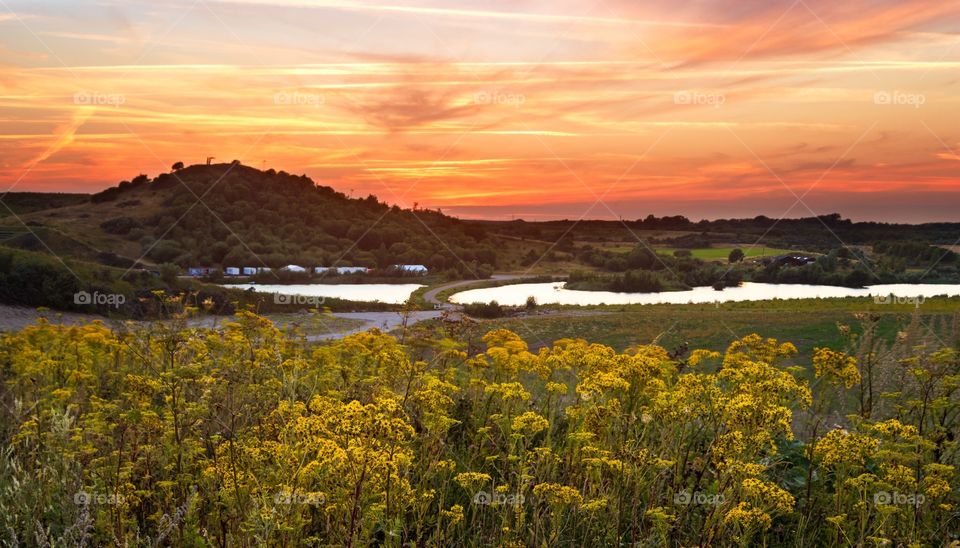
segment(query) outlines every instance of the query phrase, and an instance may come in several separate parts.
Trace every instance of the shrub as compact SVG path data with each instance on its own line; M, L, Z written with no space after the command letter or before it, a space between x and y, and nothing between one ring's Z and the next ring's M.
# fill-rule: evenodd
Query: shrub
M118 217L103 222L99 225L103 230L111 234L122 235L127 235L132 229L142 227L141 222L129 217Z
M472 303L464 305L464 311L467 315L484 318L499 318L504 316L505 312L502 306L494 300L487 303Z

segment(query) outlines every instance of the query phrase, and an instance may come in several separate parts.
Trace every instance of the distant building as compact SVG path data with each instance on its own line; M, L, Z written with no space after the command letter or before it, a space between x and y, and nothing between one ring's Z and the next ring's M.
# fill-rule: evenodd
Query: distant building
M224 274L227 276L239 276L241 272L239 267L226 267L224 270Z
M210 275L214 268L208 267L189 267L187 270L187 275L193 277L201 277Z
M253 267L243 267L242 270L242 274L246 276L251 276L257 274L257 268Z
M404 274L421 275L425 275L429 272L426 266L417 264L397 264L390 267Z
M280 269L282 271L290 272L303 273L307 271L307 269L298 265L291 264L286 266L285 266Z

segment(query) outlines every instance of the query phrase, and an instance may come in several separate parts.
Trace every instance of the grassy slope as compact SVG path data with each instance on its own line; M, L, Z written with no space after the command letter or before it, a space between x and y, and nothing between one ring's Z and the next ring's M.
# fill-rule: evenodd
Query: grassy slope
M282 261L273 260L271 267L294 260L319 265L318 253L340 258L344 252L367 253L363 262L347 256L345 262L360 262L369 267L374 252L380 252L380 242L365 242L385 234L417 251L430 251L411 259L409 252L399 251L389 262L427 263L431 254L449 255L449 262L459 265L458 256L470 262L472 254L494 246L465 234L459 221L425 209L418 212L391 208L374 200L350 198L324 186L315 188L309 179L284 173L263 172L247 166L195 165L179 171L176 177L165 174L146 183L112 188L114 199L91 202L86 195L62 200L51 194L51 208L27 211L18 217L0 217L0 241L7 240L9 245L39 251L42 244L26 247L16 240L32 239L24 224L30 225L44 243L51 237L60 242L52 251L57 255L94 261L101 252L110 252L128 259L139 259L147 266L169 261L145 254L153 247L149 240L158 239L181 248L184 253L200 253L235 234L244 244L228 243L233 248L268 257L273 251L287 257ZM100 224L120 219L138 222L148 243L139 242L141 236L112 234ZM326 221L344 223L351 233L334 236L321 224ZM182 267L191 264L217 264L217 260L177 257ZM437 243L433 231L444 233L444 243L455 250L451 253ZM291 229L296 222L312 227L310 231ZM245 212L238 220L230 217L243 206ZM237 262L259 266L253 257ZM260 235L271 245L266 248L258 244ZM267 219L255 213L278 212Z
M69 193L16 192L9 192L2 195L3 202L6 207L0 207L0 218L11 216L11 211L15 214L20 215L35 211L67 206L86 202L89 198L89 194Z
M161 193L140 192L134 200L121 199L112 202L98 203L85 202L39 210L22 215L18 219L11 217L0 219L0 234L5 230L22 232L26 230L21 222L41 224L48 228L32 228L45 244L51 238L46 234L67 235L54 238L58 244L53 251L59 255L78 257L90 260L90 248L99 251L109 251L121 256L136 259L141 256L142 250L139 244L121 236L109 234L100 228L100 223L107 219L128 216L145 218L162 210L162 203L165 198ZM74 244L69 244L69 239L75 240Z

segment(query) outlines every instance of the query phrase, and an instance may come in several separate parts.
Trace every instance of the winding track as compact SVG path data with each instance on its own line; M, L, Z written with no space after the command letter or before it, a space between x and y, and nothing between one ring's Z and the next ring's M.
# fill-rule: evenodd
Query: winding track
M310 341L331 340L337 340L349 335L375 328L379 328L383 331L389 331L402 325L403 317L400 312L350 312L348 313L333 313L334 316L343 318L361 320L367 322L363 326L343 332L322 334L309 337ZM455 311L463 309L460 305L439 300L438 294L449 289L468 286L479 283L485 280L460 280L436 286L424 293L423 297L426 302L435 306L436 310L413 311L408 314L408 325L412 325L421 321L438 318L445 311ZM531 275L503 274L494 274L490 279L499 281L521 279L532 277Z
M460 280L441 285L433 288L426 292L423 296L424 300L431 304L440 306L445 309L458 309L463 308L458 305L446 301L442 302L436 297L439 293L448 289L477 284L485 280ZM499 281L504 281L524 279L534 277L533 275L527 274L495 274L489 279Z

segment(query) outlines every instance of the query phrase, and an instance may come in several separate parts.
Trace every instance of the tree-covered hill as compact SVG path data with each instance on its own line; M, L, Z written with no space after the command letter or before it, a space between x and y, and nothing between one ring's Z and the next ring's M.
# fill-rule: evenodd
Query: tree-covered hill
M436 272L449 270L468 275L491 272L497 265L496 246L481 229L436 211L403 209L382 202L372 195L358 200L305 177L271 169L264 171L239 164L194 165L151 178L143 174L93 195L83 202L36 211L22 217L42 239L42 231L69 234L72 244L58 246L54 253L96 259L99 253L111 253L119 257L148 264L175 263L181 266L264 266L277 267L292 263L307 266L342 264L381 268L397 263L425 264ZM22 230L26 233L11 239L11 246L24 242L36 250L35 239L16 219L5 219L0 229Z

